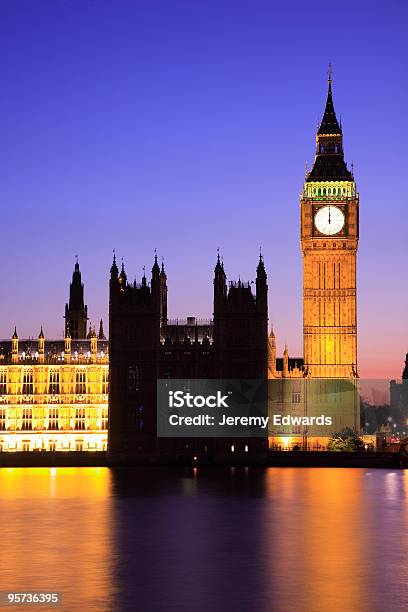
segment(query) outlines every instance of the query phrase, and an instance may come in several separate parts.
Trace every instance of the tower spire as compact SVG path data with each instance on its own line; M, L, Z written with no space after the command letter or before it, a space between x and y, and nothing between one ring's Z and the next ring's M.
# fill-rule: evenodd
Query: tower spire
M220 250L221 249L217 248L217 259L215 269L215 273L222 274L223 272L223 263L220 254Z
M332 67L329 63L327 83L328 81L328 86L326 104L322 119L317 130L316 143L316 151L314 163L311 171L306 175L306 182L335 181L353 181L352 173L348 169L344 159L342 128L337 119L334 107L332 91Z
M122 257L121 267L121 271L119 277L119 281L122 288L124 289L126 285L127 281L127 276L125 271L124 262L124 258Z
M19 341L17 331L15 325L14 332L12 338L12 363L18 363L19 357L18 349Z
M110 272L111 272L111 276L118 276L118 269L116 259L116 253L114 248L113 250L113 260Z
M84 285L82 282L81 273L78 260L78 255L75 255L75 263L69 293L69 301L65 307L65 326L69 325L73 339L86 338L87 328L87 322L88 318L87 307L84 302Z
M154 263L152 269L152 278L158 278L160 275L160 268L158 264L157 248L154 251Z
M257 265L257 278L267 279L266 278L266 274L264 262L262 252L260 248L258 267Z
M227 293L226 275L224 269L223 264L221 261L219 248L217 248L217 260L216 265L214 269L214 311L218 308L223 301Z
M332 88L332 67L329 63L328 74L328 80L327 78L328 86L327 97L325 109L322 120L319 127L318 131L318 135L321 134L339 135L343 133L337 119L333 103Z
M103 326L103 321L101 318L99 328L98 339L105 339L105 336Z

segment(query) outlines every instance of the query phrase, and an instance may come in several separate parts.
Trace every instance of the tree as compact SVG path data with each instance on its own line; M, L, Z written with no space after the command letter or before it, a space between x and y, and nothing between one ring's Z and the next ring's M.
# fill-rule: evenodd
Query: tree
M327 448L328 451L348 452L353 452L362 451L364 448L364 443L363 439L359 436L357 432L350 428L345 428L340 431L332 435L328 443Z

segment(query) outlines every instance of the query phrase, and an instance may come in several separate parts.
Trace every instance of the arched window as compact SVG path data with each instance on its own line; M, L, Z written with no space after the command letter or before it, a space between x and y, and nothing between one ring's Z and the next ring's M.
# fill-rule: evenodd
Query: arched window
M7 372L6 370L2 370L1 372L0 370L0 394L3 395L7 393Z
M102 393L104 394L108 394L109 390L109 369L107 368L103 370L102 375Z
M86 392L86 371L84 370L78 370L76 373L76 385L75 390L76 394L85 394Z
M59 394L60 392L60 375L59 370L51 370L50 374L49 375L49 394Z
M24 371L23 378L23 384L22 393L26 395L31 394L33 394L33 373L30 371Z
M32 430L32 409L30 408L23 408L22 415L22 424L21 429L24 430Z
M75 413L75 430L85 430L86 428L86 414L84 406L79 408L76 408Z

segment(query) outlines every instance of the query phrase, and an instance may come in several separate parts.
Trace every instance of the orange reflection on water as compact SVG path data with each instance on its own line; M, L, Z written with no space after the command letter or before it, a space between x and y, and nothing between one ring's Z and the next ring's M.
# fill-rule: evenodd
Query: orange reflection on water
M277 606L277 610L282 609L288 610L292 604L296 609L317 612L370 609L369 583L362 574L366 556L372 554L363 523L369 515L368 501L362 485L363 471L332 469L293 469L279 470L269 469L267 481L271 496L279 499L279 511L274 505L273 520L269 521L268 538L274 574L283 578L279 582L279 593L274 593L282 607Z
M367 515L366 501L361 483L361 474L356 475L351 469L337 471L335 482L332 474L322 469L317 477L309 472L306 478L309 494L314 501L313 506L309 506L304 518L305 550L315 551L309 557L306 567L305 582L305 601L321 604L317 609L330 609L363 610L369 597L365 581L359 579L360 571L364 563L364 556L369 553L366 534L361 524Z
M62 593L62 610L94 610L109 609L112 596L111 566L112 554L112 529L111 472L105 468L3 468L0 472L0 518L2 523L0 589L6 591L25 590L58 591Z

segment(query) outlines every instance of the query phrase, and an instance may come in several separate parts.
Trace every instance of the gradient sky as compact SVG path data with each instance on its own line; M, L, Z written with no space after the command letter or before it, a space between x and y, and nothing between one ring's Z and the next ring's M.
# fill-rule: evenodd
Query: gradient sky
M343 123L346 160L353 163L360 196L360 244L358 260L359 364L363 377L399 377L408 344L408 182L407 76L408 72L408 9L405 0L322 2L99 0L3 0L0 4L0 54L1 76L0 117L0 192L3 230L0 337L10 337L15 323L20 336L38 335L41 322L48 337L62 335L64 305L77 252L79 256L91 321L107 318L109 270L113 247L125 260L128 277L140 280L143 265L152 267L154 248L165 257L169 286L169 316L212 315L212 280L217 246L222 250L228 278L254 279L260 244L264 253L269 285L269 310L280 352L287 341L291 355L302 355L302 274L299 235L299 199L306 161L313 162L316 126L325 105L327 64L332 61L335 108Z

